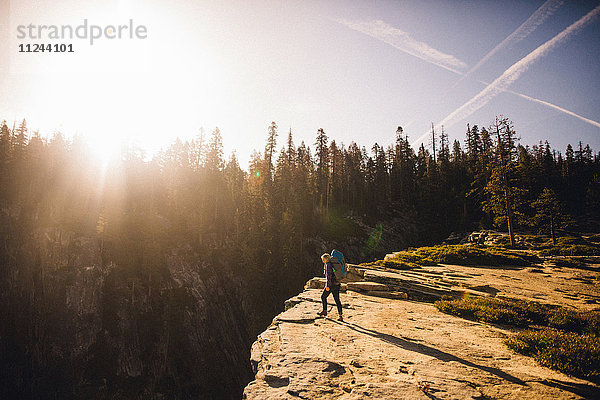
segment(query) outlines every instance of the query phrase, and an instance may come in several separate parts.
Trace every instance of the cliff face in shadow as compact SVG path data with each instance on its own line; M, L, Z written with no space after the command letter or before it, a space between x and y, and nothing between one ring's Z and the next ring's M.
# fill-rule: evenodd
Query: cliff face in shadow
M196 263L187 249L178 249L166 257L166 266L143 273L136 269L101 259L101 246L95 238L83 237L74 238L56 230L47 230L10 247L3 261L0 283L0 398L67 399L142 398L149 399L172 398L239 398L243 387L251 378L248 350L249 338L247 313L243 305L240 285L225 268Z
M58 229L36 229L19 220L5 218L10 224L0 223L0 365L0 398L67 399L213 399L241 398L243 387L253 378L249 358L251 342L283 308L283 301L301 289L307 278L323 272L319 256L335 247L342 249L349 259L359 259L368 241L370 253L376 254L386 247L398 248L401 235L385 234L371 226L357 221L356 238L338 235L305 239L300 253L292 253L287 268L278 253L270 254L266 245L261 249L237 249L227 241L206 244L201 248L186 244L187 236L174 237L164 232L158 239L150 236L151 230L113 236L103 241L99 239L110 235L82 235ZM258 256L247 259L254 251Z

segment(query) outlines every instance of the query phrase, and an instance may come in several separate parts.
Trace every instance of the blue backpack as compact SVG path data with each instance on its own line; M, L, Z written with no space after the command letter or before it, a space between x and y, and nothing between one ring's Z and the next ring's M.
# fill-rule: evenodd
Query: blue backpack
M340 281L346 277L347 271L347 266L343 255L339 250L334 249L331 253L331 260L333 268L334 273L337 280Z

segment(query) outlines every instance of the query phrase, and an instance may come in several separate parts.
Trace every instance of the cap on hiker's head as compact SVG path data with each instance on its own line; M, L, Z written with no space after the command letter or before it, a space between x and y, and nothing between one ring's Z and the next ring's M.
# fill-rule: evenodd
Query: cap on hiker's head
M324 253L321 257L322 260L324 260L328 261L330 258L331 260L331 258L330 254L326 253Z

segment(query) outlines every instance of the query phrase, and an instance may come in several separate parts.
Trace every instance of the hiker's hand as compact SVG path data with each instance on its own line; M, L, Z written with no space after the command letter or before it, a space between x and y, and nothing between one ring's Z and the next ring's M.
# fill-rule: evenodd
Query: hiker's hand
M330 291L330 289L328 286L326 287L325 288L326 291Z

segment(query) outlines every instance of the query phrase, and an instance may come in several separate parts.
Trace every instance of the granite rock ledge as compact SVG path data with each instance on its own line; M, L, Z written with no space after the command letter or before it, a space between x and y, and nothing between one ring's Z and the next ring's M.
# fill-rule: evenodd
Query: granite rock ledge
M453 266L438 266L410 272L408 276L394 271L355 269L356 281L346 283L341 297L344 307L344 323L334 318L318 318L323 280L317 277L308 281L303 292L286 301L286 310L275 317L272 323L254 342L251 352L251 364L256 377L244 390L243 399L374 399L487 399L494 398L527 399L554 398L563 399L600 398L600 387L593 383L568 376L541 366L534 359L514 353L503 342L510 331L440 313L429 301L417 301L402 288L425 291L425 298L439 297L440 293L458 295L461 289L479 295L490 296L490 284L484 286L480 281L485 280L503 289L491 291L506 294L509 287L487 275L491 270L478 273L472 268ZM531 274L523 270L503 271L506 282ZM330 296L329 316L338 317ZM514 293L517 297L525 289L521 288ZM383 286L366 284L375 281ZM551 285L547 290L556 292Z

